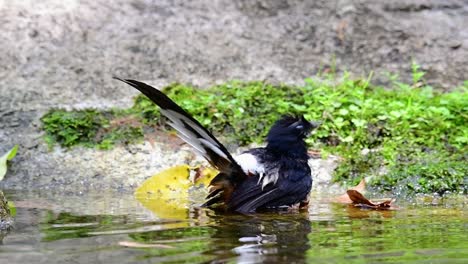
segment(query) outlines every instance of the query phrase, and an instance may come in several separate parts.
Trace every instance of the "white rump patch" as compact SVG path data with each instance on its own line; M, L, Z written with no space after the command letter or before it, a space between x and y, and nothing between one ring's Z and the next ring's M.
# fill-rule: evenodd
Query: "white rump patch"
M234 157L236 161L241 167L246 174L263 174L264 172L264 168L263 164L259 163L255 156L249 153L244 153Z
M259 162L255 156L249 153L244 153L235 157L233 157L247 175L252 174L259 175L258 184L262 184L262 189L267 185L271 183L276 184L279 177L278 172L278 168L271 168L266 172L263 164Z

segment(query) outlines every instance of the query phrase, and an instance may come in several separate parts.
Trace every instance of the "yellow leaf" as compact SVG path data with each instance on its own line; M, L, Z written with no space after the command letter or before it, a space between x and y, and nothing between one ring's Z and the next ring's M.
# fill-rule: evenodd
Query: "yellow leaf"
M188 189L191 184L189 179L190 175L190 167L186 165L181 165L170 168L147 179L135 192L136 199L144 206L156 214L159 218L167 218L186 219L187 217L188 199Z
M200 186L202 185L206 187L209 186L209 185L211 181L218 173L219 172L215 169L210 167L206 167L200 166L202 167L198 167L192 168L196 173L194 181L195 182L194 186Z
M180 199L188 195L187 191L191 184L189 179L190 175L190 167L187 165L180 165L168 169L157 174L148 179L136 190L135 194L138 196L143 195L148 198Z
M193 168L187 165L179 165L163 171L147 179L140 187L136 189L135 194L136 199L145 207L161 218L181 219L187 219L188 215L189 201L189 188L193 186L208 185L211 180L217 173L215 169L201 167ZM195 171L195 184L193 184L190 178L190 174L191 170Z

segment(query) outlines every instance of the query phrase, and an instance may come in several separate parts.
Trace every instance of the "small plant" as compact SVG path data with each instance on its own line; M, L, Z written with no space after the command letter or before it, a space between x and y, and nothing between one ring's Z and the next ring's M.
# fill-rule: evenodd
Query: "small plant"
M92 109L69 111L61 109L53 109L43 116L41 120L43 124L43 128L46 132L45 139L51 148L56 143L66 147L71 147L77 145L81 145L87 147L92 147L96 146L101 149L111 149L115 143L133 143L143 139L143 130L139 123L123 122L122 123L116 122L118 119L116 113L107 113Z
M18 150L18 145L15 145L14 147L4 154L2 153L0 153L0 181L2 181L7 172L7 170L8 162L12 160L16 155ZM0 195L2 194L0 190ZM0 201L1 203L1 198Z
M420 70L420 65L418 64L413 60L411 65L412 73L413 85L417 85L421 81L425 74L425 72Z
M61 109L55 109L50 111L40 119L43 123L43 128L46 133L46 141L50 144L56 142L65 147L70 147L78 144L87 145L94 145L94 138L100 128L108 125L108 120L104 118L103 114L96 110L68 111Z

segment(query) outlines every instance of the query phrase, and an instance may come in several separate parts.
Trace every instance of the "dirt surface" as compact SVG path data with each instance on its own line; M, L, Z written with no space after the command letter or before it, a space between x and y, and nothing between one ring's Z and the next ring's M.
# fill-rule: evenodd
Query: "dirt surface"
M177 81L204 86L232 79L251 80L263 80L301 84L304 78L330 68L335 63L338 72L349 71L356 77L374 71L374 82L385 84L387 80L384 73L388 71L398 73L403 80L409 80L411 59L415 60L427 73L425 81L441 89L448 89L468 79L466 60L468 56L468 1L432 1L428 0L392 1L367 0L353 1L261 1L250 0L186 1L152 0L114 1L69 0L17 1L0 0L0 153L4 153L15 144L20 144L20 151L2 184L4 188L58 188L72 192L95 188L131 189L145 178L162 168L193 159L190 150L174 153L174 148L163 145L153 146L147 142L139 146L121 147L107 152L79 148L71 150L56 149L50 152L42 141L39 117L51 107L78 108L89 107L104 108L130 106L134 90L110 78L115 75L146 81L158 87Z

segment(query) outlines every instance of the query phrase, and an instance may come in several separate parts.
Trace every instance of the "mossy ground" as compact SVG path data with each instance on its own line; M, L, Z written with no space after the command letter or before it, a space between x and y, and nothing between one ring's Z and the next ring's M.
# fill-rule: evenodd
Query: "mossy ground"
M306 79L304 86L273 85L263 82L242 82L234 81L204 89L198 89L188 85L174 84L164 88L164 92L179 104L216 135L228 135L241 145L263 141L268 129L278 117L284 114L303 114L308 120L318 120L323 123L309 138L310 147L321 150L323 156L333 153L344 158L335 174L335 180L352 184L363 177L372 176L372 183L387 190L402 189L411 192L433 193L458 192L467 193L468 178L467 154L468 131L467 120L468 106L467 83L446 93L437 92L420 81L423 75L414 65L413 84L403 84L392 78L392 87L377 87L365 79L353 80L346 75L338 81L333 75L320 76ZM57 143L66 147L81 145L107 149L118 143L132 143L141 141L146 131L161 123L157 107L144 96L136 96L134 105L129 109L114 109L106 112L90 109L69 112L54 108L42 118L47 141L51 144Z

